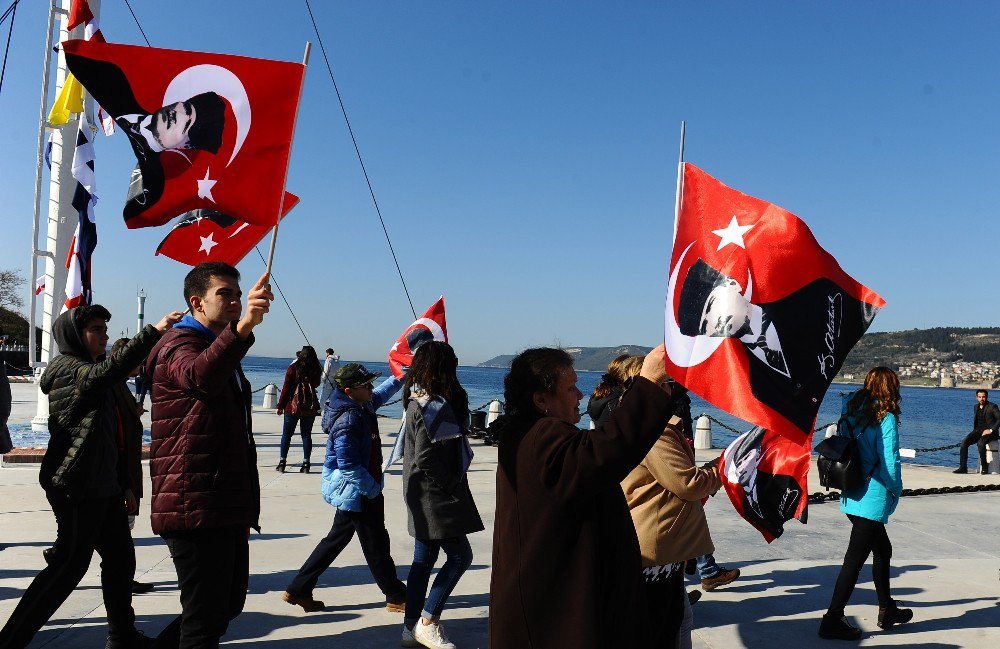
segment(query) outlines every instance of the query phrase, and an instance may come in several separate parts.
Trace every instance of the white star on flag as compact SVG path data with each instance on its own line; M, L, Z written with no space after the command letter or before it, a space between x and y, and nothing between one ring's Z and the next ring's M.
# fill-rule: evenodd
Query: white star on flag
M744 226L739 225L734 214L727 228L711 231L721 238L717 251L721 251L727 244L734 244L746 250L746 246L743 237L755 224Z
M212 194L212 189L217 181L209 179L210 169L206 169L206 174L204 179L198 180L196 181L198 185L198 190L197 194L199 198L207 199L213 202L216 202Z
M205 252L207 256L210 254L213 247L219 244L213 240L214 233L209 233L208 237L203 237L199 235L201 242L201 246L198 252Z

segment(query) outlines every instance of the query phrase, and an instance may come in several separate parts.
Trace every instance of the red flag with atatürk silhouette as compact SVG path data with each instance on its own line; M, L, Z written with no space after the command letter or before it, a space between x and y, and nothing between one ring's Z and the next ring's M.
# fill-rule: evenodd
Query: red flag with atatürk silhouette
M388 356L388 363L393 374L397 378L402 378L404 374L404 368L412 365L413 353L424 343L433 340L448 342L444 299L442 295L424 314L410 325L399 337L390 350Z
M77 40L62 43L69 69L128 137L137 158L123 212L127 228L159 226L188 211L206 209L239 216L243 222L267 227L276 223L285 182L297 108L305 65L236 56L182 51Z
M780 207L732 189L691 164L684 163L681 201L669 277L665 314L666 367L669 374L688 389L718 407L742 419L800 442L809 438L823 397L847 356L885 302L875 292L851 278L817 241L803 221Z
M768 543L782 535L785 522L794 518L806 524L808 511L808 474L810 463L810 439L800 442L759 427L754 427L731 443L719 458L719 474L730 500L739 514L760 532Z
M157 248L155 254L162 255L191 266L196 266L201 263L219 261L234 266L274 227L249 224L217 211L200 209L190 212L176 223ZM284 218L299 201L298 197L286 191L282 210Z

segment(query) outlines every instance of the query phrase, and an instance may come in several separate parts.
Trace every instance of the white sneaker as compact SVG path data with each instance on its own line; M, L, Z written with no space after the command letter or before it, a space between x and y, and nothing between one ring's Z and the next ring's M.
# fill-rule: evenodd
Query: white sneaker
M420 619L414 627L413 634L414 639L422 645L430 649L457 649L456 645L451 642L444 634L442 625L439 623L433 623L425 625Z
M422 646L420 642L415 639L412 631L404 623L402 629L400 645L403 647L418 647ZM416 624L420 624L419 620Z

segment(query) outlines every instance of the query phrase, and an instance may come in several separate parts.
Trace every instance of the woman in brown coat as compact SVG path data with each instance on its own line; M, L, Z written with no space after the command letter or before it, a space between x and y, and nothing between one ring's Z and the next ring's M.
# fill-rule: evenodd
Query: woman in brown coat
M681 625L689 615L690 607L684 585L684 564L688 559L715 552L701 500L721 489L721 482L715 462L697 468L693 450L684 437L682 420L674 415L644 459L630 473L621 484L637 531L642 558L642 570L646 606L650 614L650 647L691 647L691 624Z
M592 430L578 430L580 398L571 358L563 349L529 349L515 358L505 381L506 410L511 419L500 439L490 603L489 637L491 649L646 647L646 613L643 600L639 544L620 483L644 457L665 426L675 405L667 390L659 386L665 375L663 364L664 349L661 345L646 356L640 376L625 390L614 416L602 427Z
M311 434L315 418L322 411L316 390L320 383L322 371L314 348L307 345L297 352L295 361L288 367L277 405L277 415L284 415L283 428L279 451L279 460L276 470L285 473L286 460L293 434L298 424L303 444L304 458L299 470L309 474L312 445Z

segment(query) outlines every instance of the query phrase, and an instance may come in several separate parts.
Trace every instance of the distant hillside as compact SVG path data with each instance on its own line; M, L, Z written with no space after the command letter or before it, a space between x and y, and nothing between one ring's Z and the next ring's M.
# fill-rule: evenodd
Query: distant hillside
M862 373L877 365L884 365L894 369L901 365L932 360L949 363L961 360L973 363L991 362L1000 363L1000 328L977 328L940 327L929 329L915 329L897 332L878 332L866 334L847 357L841 373ZM614 347L574 347L565 349L574 357L576 369L588 371L604 371L610 361L621 354L645 355L651 348L633 345L625 345ZM485 367L508 367L514 355L501 355L479 364Z
M604 371L612 360L621 354L638 355L646 355L652 348L633 345L624 345L615 347L568 347L564 349L574 358L574 366L577 370L588 371ZM499 355L478 365L482 367L496 367L507 368L515 355Z
M847 357L842 372L861 372L877 365L885 365L894 369L898 366L935 359L943 363L961 360L974 363L989 362L1000 363L1000 328L974 328L941 327L929 329L915 329L897 332L879 332L866 334Z

